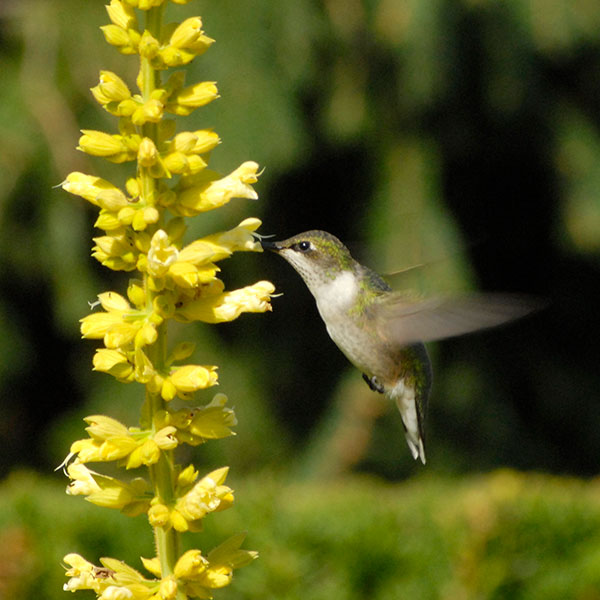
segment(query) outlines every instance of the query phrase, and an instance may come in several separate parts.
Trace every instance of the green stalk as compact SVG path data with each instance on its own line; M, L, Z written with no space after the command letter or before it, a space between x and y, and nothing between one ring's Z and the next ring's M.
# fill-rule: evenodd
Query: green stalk
M160 460L155 464L149 466L149 472L155 495L161 503L169 506L174 501L175 473L172 452L161 451ZM157 555L159 559L163 578L172 574L179 555L179 534L173 528L166 530L161 527L155 527L154 532ZM166 356L167 322L157 328L158 337L155 343L148 347L148 357L157 370L162 371L165 367ZM150 99L152 93L160 84L160 73L154 69L149 58L141 57L141 66L143 86L141 91L144 100ZM160 394L146 390L146 395L143 418L147 419L151 427L154 416L160 411L165 409L165 403ZM164 5L148 10L146 16L146 28L156 39L160 39ZM155 204L156 182L145 168L140 168L143 196L149 205ZM142 126L142 136L150 138L158 147L158 126L154 123L147 123ZM146 297L151 304L154 295L148 287L146 275L145 280ZM185 600L186 596L182 591L178 591L177 600Z

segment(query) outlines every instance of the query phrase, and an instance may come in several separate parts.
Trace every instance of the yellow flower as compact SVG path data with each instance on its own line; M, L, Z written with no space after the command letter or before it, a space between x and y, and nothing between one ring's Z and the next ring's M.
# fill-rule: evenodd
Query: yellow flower
M203 439L219 439L236 434L230 429L238 424L233 409L226 408L227 396L224 394L216 394L211 402L206 406L195 410L188 426L189 432L193 435Z
M106 348L123 350L133 344L137 348L154 343L157 335L156 327L163 319L156 314L133 309L125 298L114 292L106 292L98 296L100 303L106 312L93 313L81 319L81 333L84 338L97 339L103 339Z
M217 174L211 171L205 170L197 175L181 180L177 203L177 209L183 216L191 216L220 207L226 204L233 198L240 198L257 199L258 195L251 185L257 182L258 174L258 164L252 161L247 161L227 176L219 179Z
M125 30L130 29L137 29L138 26L135 11L131 5L121 0L111 0L109 5L105 7L108 13L109 17L113 24Z
M94 370L107 373L111 375L121 382L129 382L134 381L134 365L129 359L126 353L116 350L102 348L96 350L93 360Z
M119 509L131 515L139 514L147 510L149 503L146 494L148 487L147 482L140 478L133 479L129 484L90 470L84 465L76 462L67 467L67 474L72 480L67 489L67 495L85 495L87 500L99 506Z
M128 202L124 193L111 183L99 177L88 175L78 172L71 172L61 185L64 190L87 200L91 203L104 209L115 211L127 206Z
M131 93L125 82L117 75L110 71L100 71L99 84L91 89L93 96L100 104L105 105L111 102L119 102L131 98Z
M210 512L227 509L233 502L233 490L227 486L223 485L228 472L228 467L223 467L209 473L193 486L191 490L182 497L178 499L175 505L175 509L183 516L186 521L195 521L203 518Z
M209 103L218 98L218 90L215 82L201 82L181 89L172 94L169 98L165 108L170 113L181 116L187 116L196 109Z
M135 159L137 154L138 148L141 142L141 137L136 134L128 136L116 135L112 135L101 131L89 130L81 130L83 134L80 138L78 149L85 152L90 155L103 157L112 162L119 163Z
M152 238L150 245L150 249L148 253L148 270L149 274L155 277L161 277L165 275L173 263L177 261L179 252L175 247L169 244L169 236L164 230L160 229L155 232Z
M209 323L232 321L245 312L263 312L272 310L269 301L271 296L274 292L274 287L272 283L267 281L261 281L250 286L215 296L192 301L185 304L176 311L175 317L182 321L193 321L197 320Z

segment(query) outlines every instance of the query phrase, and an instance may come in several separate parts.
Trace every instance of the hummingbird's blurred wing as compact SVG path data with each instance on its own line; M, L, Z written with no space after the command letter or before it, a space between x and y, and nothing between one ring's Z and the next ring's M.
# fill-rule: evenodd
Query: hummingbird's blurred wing
M380 302L373 307L374 315L380 335L397 345L404 346L419 342L427 342L460 335L478 330L496 326L523 316L539 308L540 303L526 297L497 294L488 294L433 298L416 300L399 293L393 293L382 297Z

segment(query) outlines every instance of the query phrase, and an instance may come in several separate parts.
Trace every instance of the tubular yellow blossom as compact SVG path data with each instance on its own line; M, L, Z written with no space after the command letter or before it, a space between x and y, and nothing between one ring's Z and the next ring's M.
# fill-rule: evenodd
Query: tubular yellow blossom
M78 172L73 172L67 176L66 180L61 185L65 191L81 197L87 200L96 206L109 210L115 210L127 205L127 198L118 188L111 183L98 177L88 175Z
M267 281L261 281L253 285L230 292L226 292L217 296L205 298L187 303L176 311L175 317L182 321L201 321L209 323L216 323L234 320L245 312L263 312L272 310L269 301L271 296L274 292L274 287L272 283Z
M181 185L182 189L178 197L178 203L183 213L189 216L214 209L226 204L233 198L240 198L257 199L257 195L251 185L257 181L258 163L247 161L226 177L219 179L212 179L213 173L202 173L194 178L190 178L191 182L183 181Z

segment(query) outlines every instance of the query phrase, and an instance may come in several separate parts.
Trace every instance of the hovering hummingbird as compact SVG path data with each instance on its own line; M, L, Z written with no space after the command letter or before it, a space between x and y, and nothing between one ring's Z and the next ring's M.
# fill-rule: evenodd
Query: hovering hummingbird
M354 260L346 247L338 238L324 231L311 230L279 242L261 241L263 248L274 251L291 264L300 275L313 295L329 335L350 362L362 372L364 380L372 390L384 394L396 403L400 413L408 445L414 459L426 462L424 443L424 421L432 380L431 364L423 342L442 339L497 325L523 315L532 310L531 302L502 295L484 295L423 299L404 292L395 292L378 274Z

